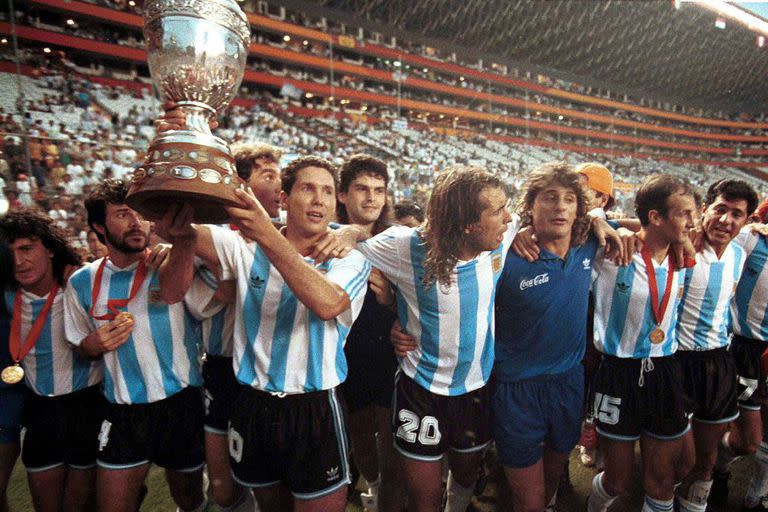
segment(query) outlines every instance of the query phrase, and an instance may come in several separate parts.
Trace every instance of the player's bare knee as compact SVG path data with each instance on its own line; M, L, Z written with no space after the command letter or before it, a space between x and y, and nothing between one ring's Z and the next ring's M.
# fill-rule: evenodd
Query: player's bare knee
M716 464L718 451L716 447L713 449L709 449L700 451L697 455L695 467L699 470L699 472L711 475L712 470Z

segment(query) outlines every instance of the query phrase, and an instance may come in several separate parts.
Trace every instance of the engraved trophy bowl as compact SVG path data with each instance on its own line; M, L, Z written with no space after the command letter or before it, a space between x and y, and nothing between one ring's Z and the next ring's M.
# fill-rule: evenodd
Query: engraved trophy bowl
M234 98L242 81L250 39L250 31L247 17L234 0L149 0L145 3L144 30L150 73L163 101L174 101L186 117L186 129L159 133L150 144L145 160L134 172L126 203L149 220L159 220L171 203L188 202L193 206L195 223L225 223L229 218L223 206L240 204L233 192L243 184L237 175L233 158L226 142L210 133L209 124Z

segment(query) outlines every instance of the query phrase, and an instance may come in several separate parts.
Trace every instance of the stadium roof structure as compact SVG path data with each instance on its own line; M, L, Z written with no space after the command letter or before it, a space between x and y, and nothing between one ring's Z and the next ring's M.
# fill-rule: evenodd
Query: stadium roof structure
M350 22L384 34L453 51L463 51L462 56L505 64L515 64L553 76L591 86L608 87L615 91L709 108L759 112L768 109L768 88L765 81L768 74L768 46L758 48L757 34L738 24L729 22L724 30L714 27L717 14L684 0L676 10L673 0L604 0L600 1L538 0L284 0L282 4L307 11L322 11L328 18Z

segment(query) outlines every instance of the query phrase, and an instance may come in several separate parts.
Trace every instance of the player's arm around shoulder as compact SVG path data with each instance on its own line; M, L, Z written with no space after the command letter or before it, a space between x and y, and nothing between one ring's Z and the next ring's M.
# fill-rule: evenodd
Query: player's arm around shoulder
M340 288L348 300L349 306L335 316L339 322L350 327L362 308L372 270L371 264L359 251L353 250L347 256L331 261L329 270L325 277L332 283ZM378 285L389 287L389 282L381 275Z

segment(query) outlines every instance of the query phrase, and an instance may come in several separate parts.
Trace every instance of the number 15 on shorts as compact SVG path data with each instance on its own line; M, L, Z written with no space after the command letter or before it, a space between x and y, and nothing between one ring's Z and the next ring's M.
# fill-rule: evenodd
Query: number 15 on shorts
M593 412L595 417L602 423L608 425L615 425L619 422L620 412L621 398L612 397L601 393L596 393L595 395Z

